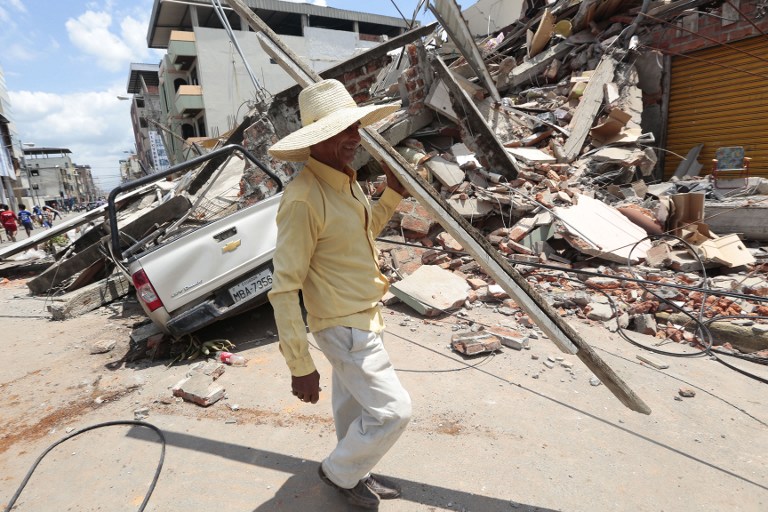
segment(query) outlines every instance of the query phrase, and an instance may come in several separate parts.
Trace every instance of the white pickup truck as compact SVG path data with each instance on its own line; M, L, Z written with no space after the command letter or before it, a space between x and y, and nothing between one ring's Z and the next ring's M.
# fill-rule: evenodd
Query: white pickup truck
M275 248L277 229L275 220L282 191L282 184L278 177L239 145L229 145L174 167L121 185L110 192L107 209L110 225L112 259L132 278L139 302L151 320L169 334L177 338L217 321L265 303L272 284L272 257ZM118 194L158 180L166 176L198 166L213 158L230 155L237 150L276 182L278 193L255 204L180 235L164 232L165 227L159 227L156 233L124 249L117 222L116 198Z

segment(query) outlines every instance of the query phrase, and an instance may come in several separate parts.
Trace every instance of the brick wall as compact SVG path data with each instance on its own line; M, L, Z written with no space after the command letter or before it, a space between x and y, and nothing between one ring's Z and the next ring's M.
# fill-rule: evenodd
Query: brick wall
M371 99L370 89L376 82L378 74L384 67L388 65L391 59L388 55L384 55L376 59L370 61L358 68L344 73L340 76L336 76L332 77L342 82L353 97L357 103L364 103Z
M757 28L748 21L737 11L725 3L716 9L711 9L679 18L674 22L675 26L659 22L643 39L647 45L672 53L685 53L747 38L762 35L761 32L768 33L768 2L760 0L730 0L746 16L755 23Z
M429 81L431 73L427 75L428 65L423 46L415 44L410 44L405 47L410 66L403 72L400 78L401 94L408 107L408 113L415 116L425 108L425 100L428 90Z
M293 96L278 95L270 106L267 115L260 118L245 130L243 136L243 146L279 176L285 185L295 176L301 164L288 163L272 158L267 151L270 146L286 135L301 127L298 106L298 89ZM359 67L331 77L342 82L358 104L371 100L370 88L375 84L379 72L392 60L387 54L366 63ZM271 179L256 167L251 165L244 173L240 183L240 194L239 207L246 207L274 194L275 186Z
M248 150L253 153L255 157L279 176L282 182L286 184L292 179L296 172L296 168L293 164L272 158L266 150L279 139L275 133L275 127L266 116L259 119L245 130L243 136L243 146ZM244 171L240 184L238 207L244 208L274 194L276 190L276 184L256 166L249 163L249 167Z

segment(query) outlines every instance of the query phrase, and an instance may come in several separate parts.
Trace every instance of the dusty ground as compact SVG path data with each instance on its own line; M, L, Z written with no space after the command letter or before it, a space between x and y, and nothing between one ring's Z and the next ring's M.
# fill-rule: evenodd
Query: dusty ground
M580 324L574 325L597 351L654 410L649 417L625 409L604 386L590 386L590 373L575 356L561 354L549 340L535 340L528 351L505 350L495 355L466 360L447 349L455 317L425 321L397 308L387 310L389 353L414 401L414 419L401 440L380 464L377 470L398 480L405 490L403 499L382 503L381 511L692 511L768 511L768 409L766 387L706 358L665 358L670 368L661 372L640 364L636 357L640 350L600 328ZM229 337L249 360L247 367L229 367L219 381L227 388L227 398L206 409L173 399L169 388L186 375L189 364L166 367L164 362L122 363L132 325L143 318L132 299L66 322L50 322L44 299L29 297L22 278L0 284L0 334L5 351L0 373L3 420L0 429L0 504L6 505L36 458L68 432L110 421L134 419L134 410L149 408L147 421L162 430L167 444L162 471L146 510L167 512L197 510L258 511L348 511L345 501L316 478L316 465L335 444L328 392L316 406L299 403L288 393L288 374L277 348L269 307L208 329L200 337ZM51 450L31 478L15 509L21 511L138 511L162 453L156 432L144 427L112 426L88 431ZM467 312L477 323L496 324L504 318L485 305ZM549 370L542 363L549 356L562 356L575 367L573 377L561 366ZM92 342L115 339L117 348L106 354L89 354ZM325 389L330 389L330 372L320 353L315 352ZM695 389L696 397L676 400L680 387Z

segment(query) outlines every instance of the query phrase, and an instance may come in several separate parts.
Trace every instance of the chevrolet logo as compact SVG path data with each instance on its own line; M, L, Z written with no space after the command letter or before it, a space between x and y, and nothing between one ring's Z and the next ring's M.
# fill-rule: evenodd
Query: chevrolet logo
M226 244L222 247L222 253L225 253L233 251L238 248L241 244L241 240L235 240L237 241L233 241Z

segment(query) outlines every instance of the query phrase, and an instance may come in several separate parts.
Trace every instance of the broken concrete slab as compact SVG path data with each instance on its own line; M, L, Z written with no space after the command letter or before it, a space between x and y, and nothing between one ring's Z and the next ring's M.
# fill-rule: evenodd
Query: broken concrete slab
M432 176L451 192L460 184L464 181L465 175L464 171L460 168L458 164L449 161L439 156L436 156L423 164L432 174Z
M435 316L447 311L451 311L463 306L469 295L470 287L465 280L449 271L433 265L424 265L404 279L391 285L390 290L401 300L420 314L426 316Z
M200 372L195 372L190 376L185 378L172 387L172 395L180 397L187 401L195 403L204 407L208 407L225 396L225 388L218 384L214 383L212 377Z
M645 258L647 251L651 245L644 230L630 221L614 208L598 200L583 195L578 197L578 203L568 208L560 207L554 207L554 213L561 220L567 239L577 250L586 254L603 258L607 260L622 263L626 263L630 257L633 264Z
M529 346L529 336L526 334L510 328L501 326L493 326L486 328L486 331L500 339L502 345L517 350L521 350Z
M596 116L603 104L604 90L605 83L613 81L616 63L611 55L605 54L602 58L597 68L589 81L571 122L571 134L564 146L564 162L572 162L579 155Z
M557 158L547 153L536 148L528 147L519 147L517 148L506 148L506 151L514 157L524 162L525 164L532 165L539 163L555 163Z
M437 114L445 116L456 124L460 123L459 117L454 110L452 105L448 88L443 80L436 80L433 84L425 100L425 104L430 108L434 110Z
M98 308L128 294L130 290L129 280L121 274L117 274L108 278L63 295L50 299L52 303L48 308L53 320L63 320L81 315Z
M513 88L534 80L546 70L554 59L558 59L564 56L571 51L573 47L567 40L554 46L515 67L509 74L509 83Z
M476 218L486 216L494 211L494 204L488 201L478 198L470 198L463 199L459 198L448 198L447 203L457 212L462 216L466 218Z

